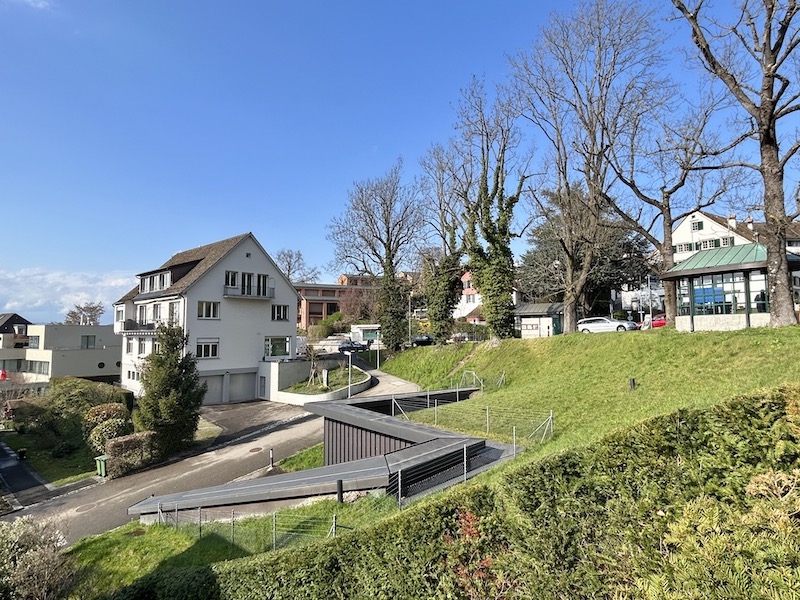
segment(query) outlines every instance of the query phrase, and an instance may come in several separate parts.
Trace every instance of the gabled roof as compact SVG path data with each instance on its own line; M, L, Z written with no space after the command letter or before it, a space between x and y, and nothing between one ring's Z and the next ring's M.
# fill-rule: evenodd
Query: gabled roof
M136 276L144 276L168 270L173 273L172 285L165 290L148 293L146 297L155 297L176 295L182 293L245 239L249 237L255 239L251 233L247 233L178 253L173 256L159 268L141 273ZM144 298L144 294L139 295L139 289L137 285L127 294L118 300L117 304L132 300L140 296Z
M13 325L18 324L30 325L32 323L16 313L2 313L0 316L0 333L14 333Z
M767 255L766 247L761 244L745 244L741 245L710 250L700 251L670 269L660 277L663 281L696 275L757 269L766 267ZM790 269L800 268L800 256L793 253L787 252Z
M731 229L727 218L716 214L698 210L697 212L703 216L715 222L723 228L727 228L751 242L757 242L757 238L767 234L767 227L765 222L754 221L750 220L749 225L747 219L743 220L736 220L736 226ZM794 221L786 225L786 233L788 239L800 239L800 222Z

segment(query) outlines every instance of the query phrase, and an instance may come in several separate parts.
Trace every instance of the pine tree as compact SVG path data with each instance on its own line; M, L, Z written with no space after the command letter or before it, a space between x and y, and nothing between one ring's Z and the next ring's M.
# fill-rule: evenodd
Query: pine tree
M143 395L138 402L137 428L156 432L161 447L166 454L172 453L184 446L192 440L199 421L199 411L207 389L207 383L200 383L196 359L186 348L188 340L181 327L161 325L157 331L158 351L151 354L145 359L142 378Z

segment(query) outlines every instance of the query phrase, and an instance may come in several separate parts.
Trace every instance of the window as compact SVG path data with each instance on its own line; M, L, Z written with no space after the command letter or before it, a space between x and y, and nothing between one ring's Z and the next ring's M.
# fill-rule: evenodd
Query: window
M81 335L81 350L90 349L95 349L96 336L92 335Z
M721 247L730 247L734 245L734 238L732 237L726 237L721 239Z
M146 311L146 306L142 305L138 307L138 321L140 324L144 324L147 322Z
M252 290L253 278L253 273L242 273L241 282L241 294L247 296L252 295L253 289Z
M159 274L159 289L163 290L167 288L169 285L169 281L168 274L166 273L161 273L163 274Z
M474 294L468 294L466 295L465 296L465 303L475 303L476 299L476 295Z
M198 339L196 346L196 356L198 359L203 358L218 358L218 350L219 340L218 339Z
M146 342L144 338L138 338L138 354L143 356L146 352Z
M265 357L288 356L289 354L290 342L290 338L286 337L265 337L264 350Z
M179 302L169 302L168 313L169 323L173 324L177 323L180 319Z
M126 339L126 353L128 354L132 354L133 352L133 345L134 339L130 337Z
M708 240L703 240L701 243L701 248L704 250L716 248L720 247L720 239L710 239Z
M272 321L288 321L288 305L272 305Z
M117 308L116 311L116 316L115 318L116 322L120 322L124 321L124 309L122 308Z
M161 305L159 304L154 304L152 309L152 313L153 321L159 321L161 318Z
M677 244L676 251L679 252L691 252L693 249L691 242L686 244Z
M198 304L198 310L197 315L199 319L219 319L219 302L199 301Z
M693 221L692 224L692 231L699 231L703 230L703 222L701 221Z
M40 336L29 336L28 341L28 348L31 349L39 349Z
M257 296L262 297L268 297L268 279L267 275L263 274L257 274Z
M238 272L230 271L225 271L225 287L237 287L237 280Z

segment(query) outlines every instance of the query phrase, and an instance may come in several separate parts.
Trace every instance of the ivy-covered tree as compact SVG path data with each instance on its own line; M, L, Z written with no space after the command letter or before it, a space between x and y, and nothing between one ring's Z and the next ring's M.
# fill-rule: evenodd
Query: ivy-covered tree
M142 374L142 386L144 393L138 402L139 408L136 419L137 430L150 430L156 433L160 446L165 453L172 453L191 441L197 428L200 408L207 389L207 383L200 383L195 356L187 350L188 339L181 327L173 325L160 325L157 331L157 350L144 359Z
M476 80L465 91L459 117L459 129L462 135L461 157L462 166L457 185L466 207L465 249L469 260L468 268L473 273L473 280L482 297L482 312L492 336L500 338L509 338L514 336L513 290L515 281L514 260L511 244L512 239L521 235L526 226L515 231L515 210L523 197L528 176L525 172L526 164L520 163L517 169L516 187L509 191L508 180L520 141L520 135L516 122L518 114L512 103L499 91L493 105L489 106L482 83Z

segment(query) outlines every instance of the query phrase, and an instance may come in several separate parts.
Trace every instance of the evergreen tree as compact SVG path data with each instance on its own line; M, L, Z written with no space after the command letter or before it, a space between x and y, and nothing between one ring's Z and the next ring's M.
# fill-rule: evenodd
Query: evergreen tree
M136 428L155 431L164 453L172 453L191 441L197 428L200 408L207 389L207 383L200 384L195 357L186 348L188 340L181 327L161 325L157 331L158 351L151 354L145 359L142 377L143 396L139 399L139 409Z
M383 344L392 350L399 350L402 346L406 333L406 312L408 292L404 285L397 279L391 265L387 263L385 274L381 282L381 288L379 294L381 337Z

